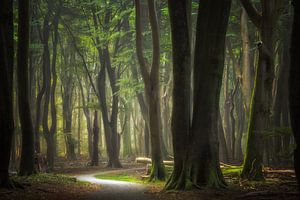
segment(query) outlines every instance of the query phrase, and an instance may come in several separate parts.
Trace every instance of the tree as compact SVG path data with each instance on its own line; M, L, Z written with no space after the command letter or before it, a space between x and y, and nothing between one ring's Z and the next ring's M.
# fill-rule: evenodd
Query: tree
M263 180L262 165L263 143L263 134L271 128L271 116L272 96L272 92L274 72L274 64L273 60L274 52L274 34L275 26L277 21L278 13L279 0L261 0L262 13L258 12L249 0L241 0L241 2L253 24L256 26L259 32L261 41L258 44L259 53L258 64L256 68L256 72L254 85L254 89L251 101L250 111L246 152L241 177L251 180Z
M167 184L167 189L180 189L184 187L185 174L186 150L188 143L188 139L190 128L190 92L191 70L191 43L189 21L188 21L190 13L188 13L189 7L191 6L189 0L181 1L177 1L169 0L168 3L171 23L173 58L173 75L174 79L173 92L173 101L172 124L171 126L173 138L174 159L174 169L171 176Z
M98 148L99 136L98 116L97 111L94 112L94 116L93 133L93 151L92 155L91 164L93 166L98 166L99 158L99 152Z
M296 147L294 151L294 164L298 185L300 190L300 103L299 105L300 99L300 62L299 58L300 54L300 40L299 36L300 32L300 5L299 1L293 0L294 12L294 19L292 32L291 45L290 53L291 57L290 73L289 82L289 95L290 111L291 123L295 139Z
M150 67L144 57L143 53L141 21L141 9L140 0L135 0L136 16L136 43L137 55L145 87L146 100L147 100L149 107L149 123L151 143L151 152L152 164L150 176L150 180L156 180L154 179L165 180L165 171L162 156L162 151L161 149L163 141L160 140L162 132L161 127L161 122L160 101L159 94L160 96L159 78L160 58L159 35L157 19L155 4L155 0L148 0L149 18L150 24L151 26L153 55L152 56L152 63Z
M176 147L174 144L174 156L175 162L174 171L165 189L184 189L193 186L197 187L202 186L223 187L226 185L219 164L218 132L217 130L219 118L219 98L222 80L224 65L225 39L231 4L230 0L221 1L215 0L201 0L199 4L196 33L195 55L194 62L194 80L193 84L194 88L193 107L193 111L191 127L187 130L188 120L188 111L185 111L184 118L185 126L179 127L180 131L174 130L175 126L174 122L180 122L182 113L174 113L181 109L177 108L173 111L172 126L173 136L183 139L181 142L188 140L185 146L178 147L178 140ZM188 25L187 1L183 2L177 2L169 0L169 7L172 27L173 55L174 61L181 62L184 58L184 66L189 67L188 61L189 55L188 51L190 51L187 38L189 34L187 23ZM181 111L189 110L189 104L181 104L188 101L181 96L181 99L176 95L182 87L179 83L183 80L175 77L180 75L180 69L184 70L184 80L189 80L188 75L188 69L180 68L180 63L174 63L174 88L173 90L175 107L182 106ZM180 50L173 48L183 45L184 50ZM186 36L182 38L180 34L184 34ZM187 88L187 83L183 83ZM179 105L177 101L182 102ZM178 156L178 151L181 152Z
M19 5L18 40L18 58L17 72L18 94L18 100L20 121L22 133L22 147L20 167L20 175L30 175L35 172L34 159L34 132L32 123L30 106L29 101L29 95L28 72L28 62L29 40L29 18L30 20L29 11L30 5L29 0L20 0Z
M12 138L14 130L13 105L13 68L14 58L13 35L13 1L3 0L0 4L0 69L0 129L0 159L1 163L0 168L0 187L11 187L13 186L9 178L8 170L10 158Z

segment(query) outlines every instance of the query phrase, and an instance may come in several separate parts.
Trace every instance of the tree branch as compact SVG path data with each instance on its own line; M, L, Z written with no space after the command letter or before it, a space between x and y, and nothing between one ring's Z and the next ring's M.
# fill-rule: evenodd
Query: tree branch
M136 21L135 26L136 24L136 48L137 56L140 66L141 73L144 81L146 84L144 85L148 85L149 81L149 73L147 68L147 64L145 59L143 55L142 35L142 31L141 16L141 9L140 0L135 0L136 17Z
M257 28L260 28L261 26L262 16L256 9L250 1L251 0L240 0L241 3L245 9L249 17L253 23Z

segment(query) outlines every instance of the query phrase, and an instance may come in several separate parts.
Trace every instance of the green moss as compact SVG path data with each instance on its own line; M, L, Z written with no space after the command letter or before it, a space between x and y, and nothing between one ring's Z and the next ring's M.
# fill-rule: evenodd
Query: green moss
M70 184L79 183L81 182L77 182L76 178L70 177L71 176L53 174L51 173L40 173L29 176L16 176L12 177L12 180L16 182L22 183L29 182L41 183L60 184Z
M235 166L227 165L227 166L221 169L224 176L225 175L238 175L240 174L242 170L242 166Z

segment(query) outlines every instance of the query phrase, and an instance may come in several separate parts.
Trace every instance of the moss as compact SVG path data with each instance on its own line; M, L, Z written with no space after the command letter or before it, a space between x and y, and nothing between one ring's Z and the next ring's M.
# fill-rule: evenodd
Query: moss
M223 175L240 175L240 174L242 170L242 166L235 166L229 165L227 166L223 168L222 167L222 171Z
M155 162L153 161L151 168L150 177L150 181L155 181L159 180L160 181L164 181L166 178L165 166L164 165L162 162Z
M70 176L54 174L50 173L39 173L29 176L16 176L12 177L12 181L21 183L30 182L41 183L60 184L72 184L77 183L81 184L83 182L77 182L76 178L70 177Z

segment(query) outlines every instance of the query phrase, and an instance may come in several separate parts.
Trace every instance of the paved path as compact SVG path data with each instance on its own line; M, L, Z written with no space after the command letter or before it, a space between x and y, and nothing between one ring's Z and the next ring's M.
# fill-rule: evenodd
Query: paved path
M102 186L100 190L96 192L94 192L88 195L85 199L90 200L145 200L158 200L156 196L152 194L147 192L147 188L144 185L140 184L121 181L110 180L106 180L95 178L95 175L105 174L110 173L112 173L112 171L108 171L104 172L96 173L80 175L76 176L77 180L82 181L91 182L89 183L99 184ZM140 170L138 169L126 169L124 170L114 170L113 172L118 173L122 173L128 171Z

